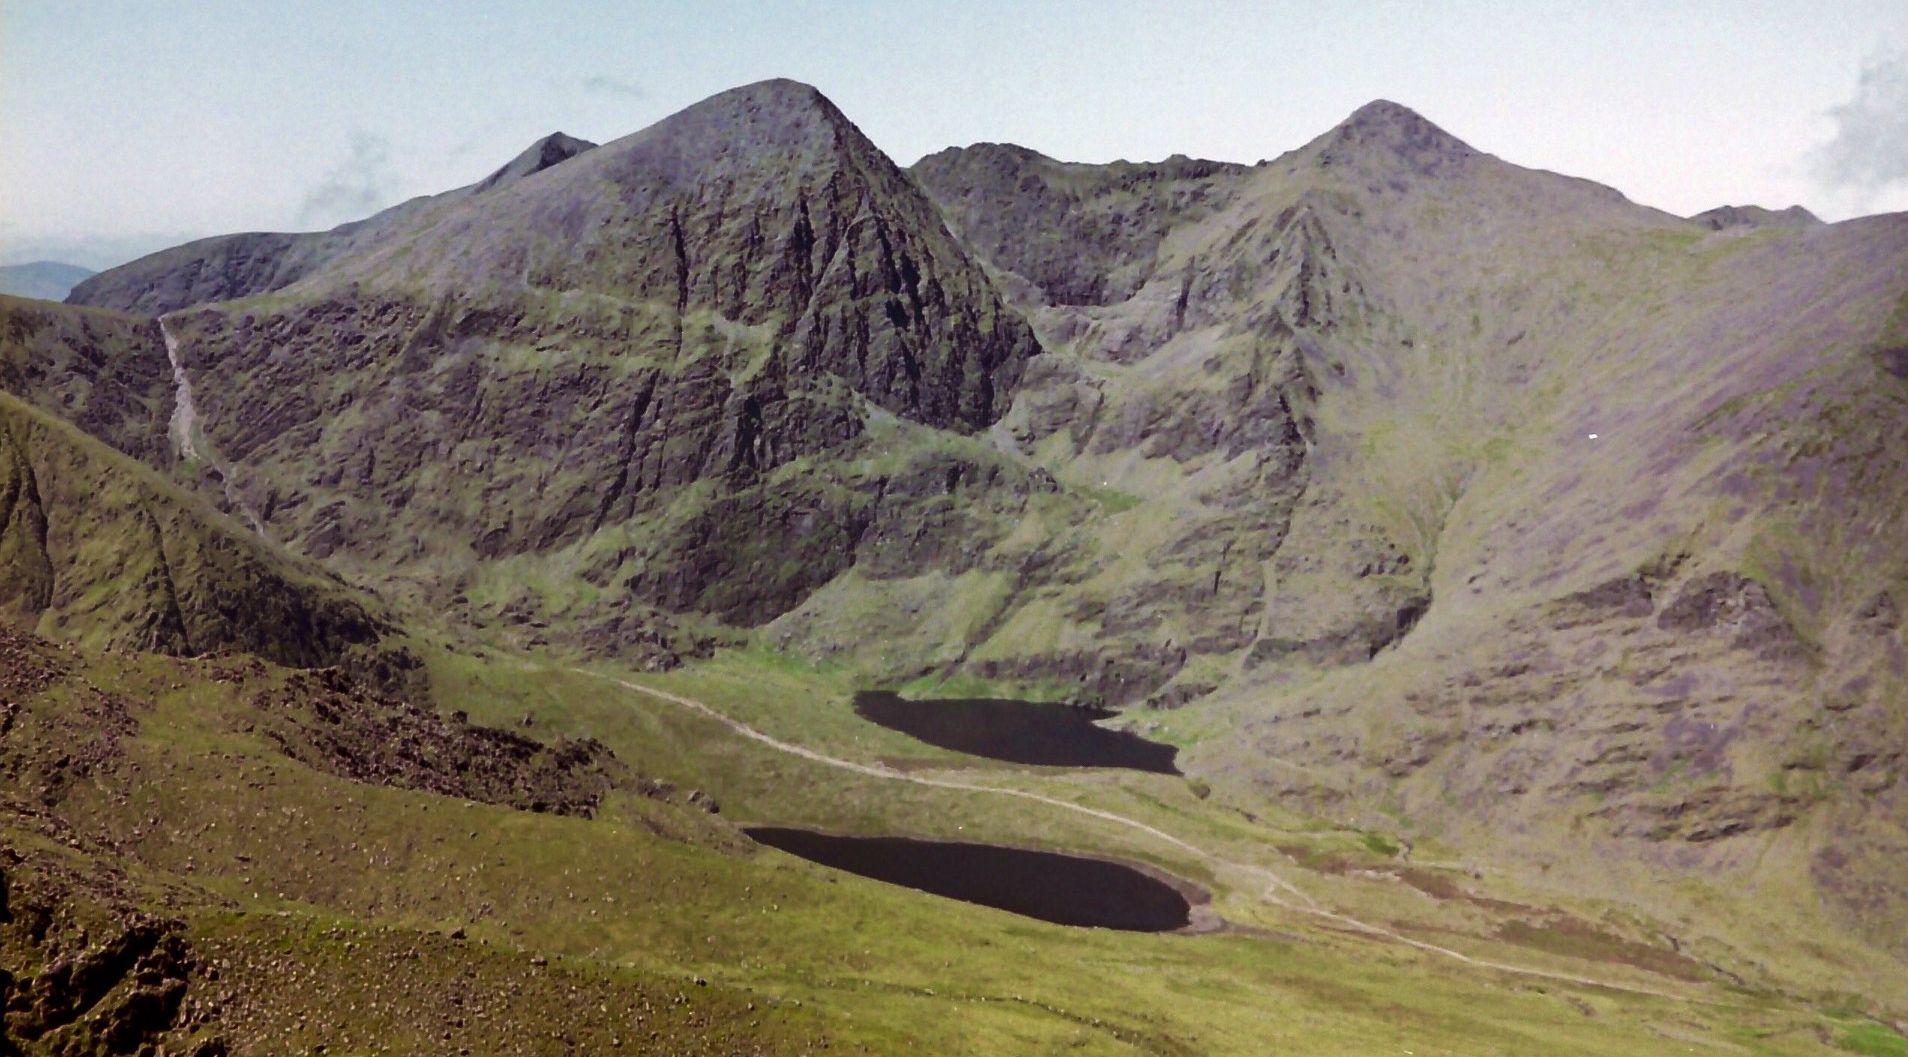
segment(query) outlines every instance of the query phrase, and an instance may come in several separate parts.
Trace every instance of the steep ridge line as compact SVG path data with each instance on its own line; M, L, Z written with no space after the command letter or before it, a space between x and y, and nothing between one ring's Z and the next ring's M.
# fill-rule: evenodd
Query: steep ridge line
M1044 804L1136 829L1216 866L1267 879L1261 897L1265 902L1295 913L1310 915L1354 931L1398 942L1425 952L1446 957L1476 968L1685 1002L1722 1004L1716 999L1575 974L1496 961L1417 939L1320 906L1312 897L1267 867L1227 859L1137 819L1029 791L908 774L879 764L868 764L833 756L773 737L699 700L578 667L568 670L706 715L740 735L785 753L827 766L873 777L950 790L1008 796ZM1286 891L1302 902L1294 904L1278 893Z

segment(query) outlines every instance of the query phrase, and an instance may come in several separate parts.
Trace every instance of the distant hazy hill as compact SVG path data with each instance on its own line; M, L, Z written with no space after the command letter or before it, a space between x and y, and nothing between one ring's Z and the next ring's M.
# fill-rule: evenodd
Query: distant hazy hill
M37 261L24 264L0 266L0 294L59 301L64 299L74 286L95 274L91 269L55 261Z

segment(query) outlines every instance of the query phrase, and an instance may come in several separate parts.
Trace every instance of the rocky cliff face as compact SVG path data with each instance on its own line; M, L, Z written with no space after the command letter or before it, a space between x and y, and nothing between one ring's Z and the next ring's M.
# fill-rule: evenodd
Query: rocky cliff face
M183 654L240 650L296 666L346 666L376 685L405 686L415 681L414 660L386 642L394 626L374 603L336 579L288 558L183 489L193 474L206 474L207 498L221 496L213 473L182 461L169 434L175 383L157 322L122 313L0 298L0 541L0 609L9 620L48 634L116 648Z
M1507 848L1594 892L1610 881L1610 862L1572 867L1549 834L1619 850L1614 861L1672 862L1822 892L1834 929L1884 921L1900 954L1903 893L1878 862L1902 840L1896 812L1905 769L1884 746L1900 739L1903 649L1897 622L1908 407L1900 379L1908 232L1900 216L1825 226L1799 214L1736 210L1683 220L1632 205L1605 187L1508 165L1468 147L1406 109L1379 102L1306 147L1248 170L1160 167L1130 191L1132 168L1061 166L1027 151L988 145L926 158L915 171L1039 329L1045 346L995 436L1073 488L1107 487L1127 497L1071 541L1075 564L1005 612L964 663L1001 675L1055 671L1071 648L1149 659L1140 696L1162 706L1200 699L1226 729L1251 732L1195 751L1194 766L1253 779L1282 804L1304 799L1333 817L1403 819L1476 848ZM1059 172L1072 182L1037 239L1008 233L1053 195ZM827 643L826 619L796 626L795 642Z
M1397 638L1424 609L1425 591L1408 558L1390 538L1347 539L1337 513L1315 529L1306 513L1330 484L1313 474L1315 420L1321 386L1344 369L1339 344L1362 340L1377 324L1357 263L1337 229L1356 222L1344 201L1303 180L1275 181L1261 168L1177 159L1156 165L1066 166L1021 148L985 145L924 158L914 172L947 212L952 226L1003 276L1003 288L1040 331L1046 352L1031 364L1015 406L992 435L1001 447L1051 473L1068 491L1096 499L1104 516L1068 536L1066 560L1041 563L977 641L965 642L962 662L990 675L1065 680L1086 696L1174 705L1202 696L1221 683L1229 666L1299 653L1322 662L1365 658ZM1296 575L1366 568L1322 605L1313 591L1294 596L1270 573L1290 532L1318 532L1302 553L1281 559ZM798 612L783 621L789 640L827 649L826 622ZM942 604L960 606L958 585Z
M268 301L186 309L171 319L188 372L217 380L198 400L206 439L232 467L234 492L274 535L338 567L381 581L426 582L399 569L429 567L433 605L463 599L483 619L542 621L561 611L599 642L656 623L653 611L688 611L747 626L775 616L854 563L859 549L938 442L918 428L903 430L919 453L872 447L868 432L882 422L968 433L999 419L1036 344L916 188L813 88L772 81L719 96L643 132L432 210L430 224L384 231L369 249L336 259ZM527 586L551 574L574 585L550 594Z
M950 148L922 159L910 170L934 196L965 243L991 263L1033 284L1043 302L1062 305L1103 305L1128 299L1150 278L1158 264L1159 246L1173 228L1222 206L1249 167L1177 156L1157 164L1116 163L1102 166L1061 163L1026 148L1005 144L979 144L965 148Z
M1336 583L1418 577L1416 623L1379 618L1377 627L1408 631L1370 664L1341 669L1305 689L1281 687L1294 654L1250 670L1222 691L1256 735L1227 754L1226 769L1258 771L1283 799L1312 796L1319 809L1364 818L1380 806L1475 847L1499 848L1592 890L1609 883L1610 863L1582 863L1581 844L1620 848L1613 860L1664 863L1821 893L1837 928L1892 919L1900 894L1858 847L1897 847L1900 767L1876 747L1900 736L1901 644L1884 616L1900 589L1903 389L1886 368L1908 292L1896 276L1908 242L1902 217L1764 231L1757 243L1629 206L1598 189L1474 157L1462 182L1392 186L1362 159L1339 159L1356 183L1361 224L1334 227L1371 303L1396 330L1385 340L1338 344L1345 372L1322 372L1311 491L1275 563L1268 631L1297 620ZM1302 564L1329 539L1358 538L1360 519L1384 528L1398 555L1318 574ZM1333 515L1308 543L1298 529L1316 499ZM1268 756L1308 769L1262 767Z

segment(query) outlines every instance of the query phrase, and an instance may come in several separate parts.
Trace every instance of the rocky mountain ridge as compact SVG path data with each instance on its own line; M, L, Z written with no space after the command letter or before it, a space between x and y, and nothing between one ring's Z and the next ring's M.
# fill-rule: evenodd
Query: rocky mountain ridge
M363 251L404 228L424 223L457 202L501 188L590 150L594 144L557 132L539 140L509 162L474 185L407 201L363 220L348 222L328 231L307 233L255 232L211 237L162 251L76 282L65 298L66 303L157 316L192 305L271 293L322 269L328 264Z
M1773 226L1790 227L1806 227L1822 223L1817 217L1799 205L1780 210L1772 210L1758 206L1738 206L1729 205L1714 208L1692 216L1691 220L1716 230Z
M1784 847L1763 866L1762 883L1820 892L1838 929L1867 928L1902 904L1873 848L1898 847L1901 769L1874 747L1900 739L1903 645L1886 617L1900 592L1904 393L1890 365L1903 334L1908 227L1901 216L1760 228L1752 239L1632 205L1607 187L1512 166L1467 147L1404 109L1380 102L1304 148L1256 167L1167 184L1123 214L1167 218L1196 194L1206 205L1107 270L1148 276L1123 301L1093 305L1048 292L1043 260L1091 261L1099 250L1023 249L986 231L1051 171L1036 154L989 146L931 156L916 170L962 232L971 226L1043 340L1003 437L1066 483L1090 481L1140 498L1108 534L1150 550L1127 584L1154 577L1211 530L1182 496L1237 469L1199 460L1187 430L1281 422L1286 412L1216 411L1199 397L1216 375L1242 394L1266 375L1250 347L1287 342L1292 373L1272 378L1294 428L1243 439L1289 483L1284 493L1261 477L1235 491L1256 514L1243 569L1202 569L1213 588L1242 582L1252 625L1201 664L1195 649L1152 701L1210 700L1216 738L1204 766L1261 782L1279 803L1305 797L1331 817L1409 817L1483 847L1516 844L1551 871L1545 840L1503 841L1495 835L1572 833L1640 858L1743 871L1751 848ZM1212 590L1187 618L1237 627ZM1103 622L1077 639L1104 643L1126 626ZM1608 882L1606 864L1584 868L1586 891Z

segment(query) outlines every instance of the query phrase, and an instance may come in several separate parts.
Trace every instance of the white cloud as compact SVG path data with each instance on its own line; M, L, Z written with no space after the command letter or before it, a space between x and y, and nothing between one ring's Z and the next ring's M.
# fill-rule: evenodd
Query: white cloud
M385 137L358 129L351 134L350 153L306 194L298 214L298 223L302 226L326 227L367 216L388 203L393 196L396 179L389 162L389 142Z
M1836 125L1835 137L1812 152L1811 165L1814 177L1828 188L1866 200L1896 184L1908 183L1908 52L1873 59L1863 66L1854 98L1828 111Z
M597 74L583 78L582 87L588 92L621 96L631 98L643 98L646 94L643 88L635 83L601 74Z

